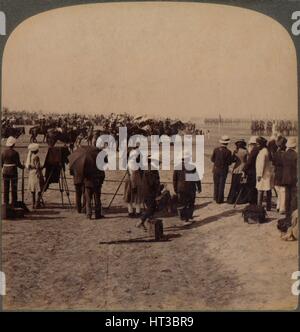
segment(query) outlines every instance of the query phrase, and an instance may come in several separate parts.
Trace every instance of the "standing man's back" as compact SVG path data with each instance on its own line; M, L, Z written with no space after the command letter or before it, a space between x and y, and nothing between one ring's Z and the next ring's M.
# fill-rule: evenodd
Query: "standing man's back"
M227 147L230 141L230 138L224 134L219 141L222 145L216 148L215 148L212 155L211 160L214 164L213 169L214 191L214 199L216 203L220 204L224 202L224 196L225 184L230 164L232 163L232 156L231 152Z
M7 139L6 144L6 149L2 152L1 157L2 170L3 182L3 204L9 204L9 192L11 186L12 203L11 201L12 207L16 206L17 202L18 178L18 173L17 168L23 169L25 167L21 163L19 154L14 148L16 142L15 138L11 136Z

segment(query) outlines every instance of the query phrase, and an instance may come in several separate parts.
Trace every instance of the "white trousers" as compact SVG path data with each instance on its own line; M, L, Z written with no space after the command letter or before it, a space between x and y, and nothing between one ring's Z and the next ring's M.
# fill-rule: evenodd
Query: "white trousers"
M285 212L285 196L286 198L285 187L283 186L275 186L276 191L278 196L277 199L277 205L276 207L279 212Z

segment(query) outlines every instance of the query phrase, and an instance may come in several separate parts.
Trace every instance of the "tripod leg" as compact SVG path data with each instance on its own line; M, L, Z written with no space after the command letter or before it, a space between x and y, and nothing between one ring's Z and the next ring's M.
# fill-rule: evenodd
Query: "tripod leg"
M59 188L61 195L62 207L64 207L63 191L63 186L62 179L60 176L59 183Z
M50 179L53 173L53 170L52 170L47 179L45 185L44 185L40 195L41 200L43 200L43 195L45 191L49 184Z
M70 200L70 194L67 181L66 177L65 172L66 171L62 170L63 177L62 179L64 188L68 199L69 207L72 208L72 204Z
M116 191L113 196L107 208L108 209L110 208L115 198L119 191L121 186L124 181L127 174L127 171L126 171L120 183L119 182L119 186L118 186Z

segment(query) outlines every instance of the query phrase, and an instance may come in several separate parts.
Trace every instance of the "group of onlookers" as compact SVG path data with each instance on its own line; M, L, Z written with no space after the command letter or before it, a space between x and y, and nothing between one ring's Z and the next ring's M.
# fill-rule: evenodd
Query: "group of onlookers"
M235 149L232 153L228 148L231 139L226 135L221 137L219 146L215 148L211 157L213 165L214 199L218 204L226 202L230 204L243 204L248 203L262 206L265 198L267 211L272 209L272 190L277 195L276 209L281 214L285 214L288 218L297 208L297 164L296 139L292 137L286 138L282 136L272 137L268 140L263 137L252 136L248 143L243 139L235 141ZM128 158L128 167L125 182L124 200L127 204L129 217L139 218L138 226L143 225L146 220L153 217L158 206L157 198L161 196L164 187L160 182L159 172L157 168L159 161L148 155L148 169L144 170L135 166L140 164L141 155L138 145L130 151ZM28 153L25 165L21 164L19 153L14 149L16 142L15 137L9 137L6 142L6 148L2 152L3 200L4 204L9 204L9 193L11 188L12 201L11 206L17 205L18 169L28 169L28 189L32 195L32 208L39 208L42 203L42 191L45 183L43 178L42 169L38 153L39 147L38 143L33 143L28 146ZM79 213L85 212L88 218L92 218L92 205L95 205L95 219L103 218L101 202L101 189L105 176L105 172L98 169L96 165L97 156L103 147L92 146L92 147L79 147L83 154L85 149L89 149L91 163L89 169L70 167L71 174L73 175L76 194L76 206ZM193 218L194 205L197 191L201 193L201 183L196 168L192 164L191 154L185 154L182 158L182 167L173 171L173 187L176 198L176 205L180 218L186 222L190 222ZM231 187L226 201L224 195L226 180L232 165ZM192 175L197 175L191 180L187 178Z
M247 144L243 138L235 142L235 149L233 153L227 148L230 141L229 136L223 136L220 140L220 146L214 149L211 159L214 165L213 169L214 191L214 200L219 204L225 202L224 193L225 185L230 166L233 164L231 185L227 199L227 203L232 204L243 204L248 203L262 206L265 197L266 200L266 208L268 212L272 207L272 191L273 189L277 197L277 201L276 208L279 213L289 216L297 209L297 154L296 149L297 145L295 136L287 139L283 136L271 137L269 141L265 138L252 136Z
M134 218L139 218L137 226L143 226L146 220L152 218L157 210L159 205L158 201L162 196L169 197L162 205L170 205L171 196L168 190L160 182L160 178L158 169L159 161L149 154L148 159L148 167L145 171L136 166L140 163L141 155L138 144L129 154L128 167L127 176L125 180L125 184L124 199L128 206L128 216ZM193 218L194 207L196 196L196 192L201 192L201 182L196 169L195 165L192 164L191 155L185 152L181 159L181 167L176 167L173 173L173 187L174 191L173 200L179 213L180 219L186 223L190 223ZM143 213L141 207L144 206ZM193 176L192 180L189 176ZM174 199L176 195L176 203Z

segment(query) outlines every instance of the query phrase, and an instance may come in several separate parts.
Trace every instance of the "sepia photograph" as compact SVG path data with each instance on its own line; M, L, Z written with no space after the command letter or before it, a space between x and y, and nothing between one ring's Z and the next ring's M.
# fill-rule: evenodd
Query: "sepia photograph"
M184 311L297 310L299 291L292 285L300 275L293 278L299 269L298 224L298 70L297 49L289 31L274 18L255 10L219 3L150 1L87 3L46 10L21 21L8 36L2 55L1 134L1 276L3 283L2 310L8 310Z

